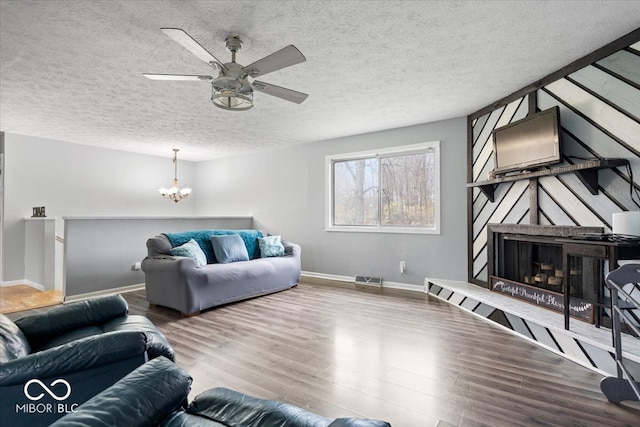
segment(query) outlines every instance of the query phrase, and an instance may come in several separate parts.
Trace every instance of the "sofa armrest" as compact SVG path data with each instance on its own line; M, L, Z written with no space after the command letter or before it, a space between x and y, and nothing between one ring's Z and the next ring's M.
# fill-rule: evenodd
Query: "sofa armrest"
M69 413L51 426L91 426L95 427L130 426L142 426L157 425L177 409L186 403L192 380L188 373L163 357L159 357L141 366L117 382L112 386L87 401L78 408L76 412Z
M111 332L85 338L15 359L0 365L0 386L7 386L21 384L33 378L42 378L56 376L62 376L66 374L104 365L134 356L144 354L146 350L147 338L143 332L122 331L120 332Z
M101 324L116 318L126 316L128 312L128 304L120 294L88 300L75 302L55 307L43 313L30 315L18 319L14 322L22 331L32 346L36 351L40 342L79 328Z
M162 273L168 271L187 271L198 268L194 260L188 257L175 256L169 255L158 255L151 257L146 257L141 264L141 269L146 273Z
M294 243L282 240L281 242L283 245L285 249L285 255L292 256L299 258L300 258L301 254L301 247L298 245Z

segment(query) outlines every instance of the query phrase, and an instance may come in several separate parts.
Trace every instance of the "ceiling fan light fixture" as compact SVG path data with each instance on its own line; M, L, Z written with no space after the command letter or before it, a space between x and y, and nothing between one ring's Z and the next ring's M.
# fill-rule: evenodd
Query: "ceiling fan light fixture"
M245 94L241 94L234 91L214 91L212 97L212 101L214 105L225 110L236 111L245 111L253 108L253 93Z
M236 55L238 51L247 46L248 39L244 36L236 33L229 33L225 40L225 45L231 53L231 62L223 63L215 57L187 33L183 30L178 28L161 28L162 32L210 66L218 72L218 76L194 75L159 74L142 73L146 77L153 80L174 80L195 81L208 80L212 81L212 92L211 99L214 105L222 109L233 111L245 111L253 108L253 95L254 89L268 95L299 104L305 100L308 95L300 92L263 82L249 82L248 77L254 78L306 61L304 56L294 45L289 45L246 66L236 63Z

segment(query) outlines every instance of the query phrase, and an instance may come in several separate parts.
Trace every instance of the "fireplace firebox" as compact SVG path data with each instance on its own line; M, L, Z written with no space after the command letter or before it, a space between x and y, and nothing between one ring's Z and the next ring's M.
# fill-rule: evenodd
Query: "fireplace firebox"
M586 233L602 233L603 229L598 227L558 226L504 224L488 224L488 251L489 287L492 291L501 292L513 297L556 311L565 313L565 285L569 288L569 314L573 317L591 323L597 320L593 302L599 302L601 298L599 294L603 272L603 261L595 258L575 256L565 257L563 240Z

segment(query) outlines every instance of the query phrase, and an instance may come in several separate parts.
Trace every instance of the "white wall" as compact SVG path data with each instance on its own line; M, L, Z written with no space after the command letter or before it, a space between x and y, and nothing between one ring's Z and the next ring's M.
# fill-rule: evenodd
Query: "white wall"
M367 275L383 277L385 281L422 286L425 277L467 280L466 228L466 118L459 118L434 123L295 146L279 150L214 160L197 164L196 180L199 190L196 199L196 215L253 215L255 226L300 244L303 252L303 271L343 276ZM441 141L441 221L441 235L425 235L325 232L325 156L369 149L404 145L435 140ZM406 261L407 270L404 275L399 272L399 260Z
M172 183L174 170L171 158L162 158L20 135L5 133L4 221L2 282L25 279L25 235L24 218L32 216L32 206L45 206L47 217L82 216L186 216L194 214L195 200L191 197L177 204L162 198L156 190L161 187L169 187ZM179 176L181 185L193 187L195 196L198 191L194 178L196 166L193 162L179 161ZM63 232L58 224L56 232L62 236Z

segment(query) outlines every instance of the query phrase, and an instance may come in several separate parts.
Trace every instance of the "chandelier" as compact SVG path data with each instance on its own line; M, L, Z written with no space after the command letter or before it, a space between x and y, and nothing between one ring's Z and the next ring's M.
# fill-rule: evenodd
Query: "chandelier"
M177 153L180 149L173 149L174 153L173 159L174 167L174 174L173 187L169 189L163 187L158 190L163 197L171 200L176 203L183 199L188 197L191 192L191 188L185 188L181 189L178 187L177 168L178 168L177 161Z

